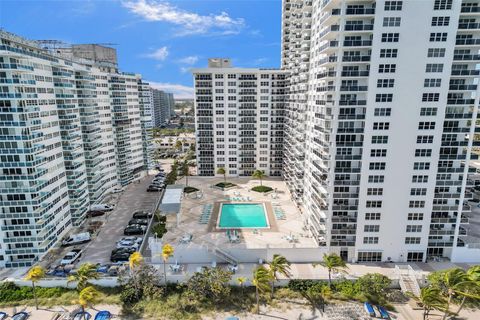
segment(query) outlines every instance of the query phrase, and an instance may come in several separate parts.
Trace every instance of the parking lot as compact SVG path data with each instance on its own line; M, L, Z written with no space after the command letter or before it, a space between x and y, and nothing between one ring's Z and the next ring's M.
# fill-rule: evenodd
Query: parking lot
M101 217L96 218L105 222L97 235L85 248L82 256L79 262L106 263L110 262L110 256L111 252L116 246L116 242L124 236L123 231L132 217L133 212L141 210L152 212L161 192L145 192L153 177L154 176L147 176L139 182L128 185L122 193L114 210Z

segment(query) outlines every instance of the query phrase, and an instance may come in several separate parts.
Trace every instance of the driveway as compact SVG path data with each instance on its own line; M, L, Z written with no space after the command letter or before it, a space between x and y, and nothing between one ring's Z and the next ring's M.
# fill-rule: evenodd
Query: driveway
M106 263L110 262L110 255L112 250L116 247L116 242L123 236L123 230L127 225L132 216L133 212L139 210L152 211L161 193L159 192L146 192L146 189L153 178L152 174L135 183L128 185L122 193L116 206L113 211L104 216L105 223L96 237L87 245L81 258L80 263L88 262L95 263Z

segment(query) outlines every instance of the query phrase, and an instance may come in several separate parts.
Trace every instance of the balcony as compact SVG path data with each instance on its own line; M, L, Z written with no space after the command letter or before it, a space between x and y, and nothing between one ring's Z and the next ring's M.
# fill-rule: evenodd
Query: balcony
M375 13L375 9L373 8L347 8L346 11L346 15L374 15Z
M369 71L365 70L366 71L342 71L341 74L342 77L368 77L369 75Z
M372 45L372 41L370 40L346 40L343 42L343 46L346 47L355 47L370 46Z
M480 45L480 39L457 39L455 44L458 45L475 46Z

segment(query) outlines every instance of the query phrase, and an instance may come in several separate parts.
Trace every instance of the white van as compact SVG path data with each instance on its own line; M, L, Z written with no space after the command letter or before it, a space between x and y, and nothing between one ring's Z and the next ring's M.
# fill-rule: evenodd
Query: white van
M91 240L91 236L89 232L84 232L86 233L83 233L72 235L63 241L62 240L62 245L65 246L67 246L79 244L87 242Z
M114 210L114 205L112 204L94 204L96 205L91 205L90 210L93 211L110 211Z

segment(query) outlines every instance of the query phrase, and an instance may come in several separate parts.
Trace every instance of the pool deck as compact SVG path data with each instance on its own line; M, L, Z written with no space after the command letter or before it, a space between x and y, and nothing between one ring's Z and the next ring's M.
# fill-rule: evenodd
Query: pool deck
M186 195L182 201L180 215L180 220L177 225L177 218L173 215L168 216L167 225L168 232L163 237L164 242L179 245L182 237L186 234L192 234L192 244L209 244L225 248L243 248L247 249L260 248L317 248L315 242L303 228L304 224L304 218L298 209L291 200L285 184L281 179L269 178L263 181L263 185L271 187L277 190L277 198L272 199L272 194L267 195L249 190L259 184L259 180L253 180L249 177L241 178L230 178L226 181L237 184L236 188L225 191L211 187L216 183L223 182L223 178L205 177L189 177L189 185L200 189L203 194L201 199L193 198L194 194ZM269 230L263 229L239 229L240 241L235 243L230 242L225 231L219 232L215 228L217 221L219 202L225 202L226 197L235 197L234 193L239 192L242 198L250 197L251 201L243 201L238 203L253 203L266 202L282 209L286 216L286 220L278 220L272 211L271 206L267 205L267 211L270 224L277 225ZM213 204L214 208L208 224L200 224L199 220L205 204ZM176 183L185 183L183 178ZM295 241L288 240L293 236Z

